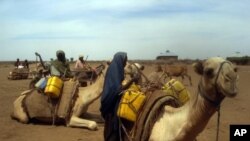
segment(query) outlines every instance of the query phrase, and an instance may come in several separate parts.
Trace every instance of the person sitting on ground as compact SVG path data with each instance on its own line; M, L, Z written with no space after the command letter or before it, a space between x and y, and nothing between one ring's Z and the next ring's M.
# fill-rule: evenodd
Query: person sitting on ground
M64 51L60 50L59 49L56 53L57 59L51 62L50 71L51 75L54 75L62 77L69 78L73 77L71 73L70 67L68 61L67 63Z

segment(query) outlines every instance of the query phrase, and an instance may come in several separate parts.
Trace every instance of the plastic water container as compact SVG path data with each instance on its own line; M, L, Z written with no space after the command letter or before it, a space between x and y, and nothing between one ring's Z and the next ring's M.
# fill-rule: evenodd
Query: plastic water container
M49 78L47 82L47 84L45 90L45 94L53 98L58 98L60 95L63 84L63 82L60 78L56 76L53 76Z
M117 115L122 118L126 119L133 122L136 120L137 116L137 114L140 108L144 103L146 97L144 93L141 92L139 87L138 87L134 84L132 84L129 89L125 92L121 99L120 104L118 108Z
M189 92L186 88L180 81L173 79L172 79L164 85L162 89L163 89L164 93L165 91L167 95L171 95L175 97L179 100L180 104L183 105L189 100L190 93Z
M35 85L36 88L43 89L46 87L47 82L47 78L44 77L40 79Z

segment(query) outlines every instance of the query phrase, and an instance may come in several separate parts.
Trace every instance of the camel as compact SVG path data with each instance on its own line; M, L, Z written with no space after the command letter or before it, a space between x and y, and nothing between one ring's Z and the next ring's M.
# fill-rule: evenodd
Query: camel
M188 74L188 70L186 65L169 65L165 66L165 69L163 70L165 75L165 78L164 78L166 82L166 78L170 77L168 78L172 79L173 76L178 77L180 76L182 79L183 82L185 76L186 77L190 80L189 81L191 86L192 86L191 76Z
M71 116L67 124L68 127L80 127L87 128L91 130L93 130L97 129L97 123L94 121L89 120L81 118L82 114L87 112L88 106L92 103L98 98L100 97L100 93L101 93L104 81L104 75L106 71L107 66L106 68L104 65L99 69L99 74L93 84L87 87L79 87L78 90L79 88L78 96L72 109ZM28 123L30 120L22 104L24 99L27 95L25 95L32 91L33 90L28 90L26 91L25 91L14 101L13 106L14 106L13 111L11 117L18 120L19 122L24 123Z
M138 77L138 79L136 83L141 85L143 83L142 75L145 75L141 72L144 70L145 66L138 63L127 62L127 63L124 69L125 71L125 79L127 80L133 77ZM146 80L147 78L144 76L143 76Z
M105 75L107 67L104 67L103 69L99 74L94 82L90 85L86 87L80 87L78 88L79 92L78 91L78 96L72 109L71 115L67 124L68 127L75 127L86 128L92 130L96 130L97 128L97 122L92 120L84 119L81 116L85 113L87 113L88 107L96 100L101 96L101 93L103 88ZM28 123L30 120L23 106L22 106L24 98L25 98L27 93L28 93L33 90L28 90L26 91L25 91L15 100L13 104L14 108L13 112L11 116L12 118L16 119L22 123ZM129 69L125 69L126 73L130 74L134 73L138 73L136 71ZM53 118L49 119L52 120L52 119Z
M148 78L149 82L156 86L156 87L161 88L165 82L164 77L166 75L161 66L162 65L156 65L154 69L155 70L151 72L148 76Z
M188 102L182 107L176 108L166 105L162 111L162 113L159 113L157 119L152 128L152 130L149 136L149 141L194 141L197 135L203 131L211 117L216 111L225 97L235 97L238 92L238 77L237 70L234 65L230 62L222 58L218 57L213 57L208 59L203 62L198 62L193 65L195 72L201 76L201 79L198 85L198 90L197 94L191 95L192 96Z

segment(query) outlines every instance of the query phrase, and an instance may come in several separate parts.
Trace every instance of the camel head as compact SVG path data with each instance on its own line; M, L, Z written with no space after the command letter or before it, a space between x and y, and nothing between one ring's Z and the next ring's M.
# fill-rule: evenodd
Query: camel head
M131 76L132 78L133 76L134 75L139 74L139 71L143 71L144 70L144 66L138 63L131 63L127 62L125 67L124 68L124 73Z
M100 72L101 74L104 69L105 71L105 65L103 64L101 64L95 68L95 71L97 75L100 75Z
M134 82L137 84L142 84L142 78L141 76L143 75L142 72L144 70L144 66L138 63L131 63L127 62L125 67L124 70L125 76L125 80L127 80L127 81L133 78L137 78L138 79Z
M138 63L131 63L127 62L125 68L124 67L125 74L134 74L138 72L138 70L143 71L144 70L144 66Z
M238 79L239 77L237 73L237 69L231 62L219 57L214 57L208 59L203 62L199 62L194 64L193 67L194 65L195 72L202 76L201 84L200 82L199 86L203 87L205 93L213 94L215 95L209 95L210 99L214 99L214 100L219 97L220 101L226 96L227 97L235 97L238 92Z

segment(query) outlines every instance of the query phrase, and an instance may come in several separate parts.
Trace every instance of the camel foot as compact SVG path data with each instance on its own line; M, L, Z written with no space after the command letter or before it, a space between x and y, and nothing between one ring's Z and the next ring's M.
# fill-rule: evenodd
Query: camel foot
M27 124L28 122L29 121L25 118L18 118L14 115L13 111L10 115L11 119L16 120L24 124Z
M82 119L78 117L74 116L72 116L68 125L66 126L73 127L80 127L87 128L91 130L96 130L97 128L97 123L95 121L85 120L87 119Z
M90 130L97 130L97 123L95 122L91 123L90 123L88 127Z

